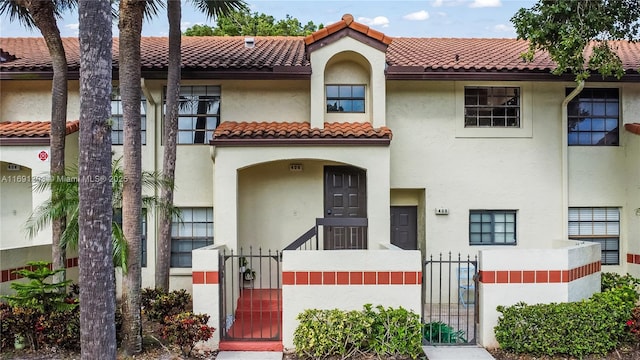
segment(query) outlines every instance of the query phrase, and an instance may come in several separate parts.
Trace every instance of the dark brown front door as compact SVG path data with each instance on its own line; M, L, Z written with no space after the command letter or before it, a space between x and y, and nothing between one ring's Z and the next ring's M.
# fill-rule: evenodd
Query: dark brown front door
M391 243L394 245L406 250L417 250L417 207L413 206L391 206Z
M366 171L354 167L342 166L327 166L325 169L325 217L329 218L333 217L346 218L350 217L355 218L367 218L366 205ZM367 249L367 227L335 226L324 226L324 248L336 250L341 249Z

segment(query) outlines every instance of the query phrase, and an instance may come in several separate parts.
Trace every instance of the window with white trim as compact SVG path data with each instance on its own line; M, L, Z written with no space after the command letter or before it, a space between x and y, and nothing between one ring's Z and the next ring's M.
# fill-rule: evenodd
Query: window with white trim
M171 246L171 260L170 258L171 267L177 267L188 268L192 267L192 250L213 244L213 208L180 208L181 220L174 214L172 225Z
M469 217L469 241L470 245L516 245L516 210L470 210Z
M124 130L123 119L122 102L118 86L112 86L111 103L112 118L111 133L111 139L112 145L123 145L124 141ZM146 98L141 94L141 103L140 107L141 119L141 144L146 145Z
M569 238L573 240L579 240L595 242L601 244L602 260L602 265L618 265L620 262L620 213L619 208L611 207L575 207L569 209L569 219L568 230Z
M213 137L213 133L215 129L220 122L220 100L221 90L220 86L181 86L180 90L178 108L178 125L177 144L208 144ZM166 114L166 95L163 108L163 113Z
M465 86L464 91L464 124L465 128L476 127L513 128L518 128L521 126L520 103L520 87L500 87L478 86Z

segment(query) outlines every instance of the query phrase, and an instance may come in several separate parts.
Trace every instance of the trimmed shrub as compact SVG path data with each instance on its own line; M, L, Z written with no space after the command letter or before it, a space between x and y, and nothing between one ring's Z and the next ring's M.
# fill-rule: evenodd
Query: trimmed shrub
M590 354L604 354L610 351L629 338L627 323L638 297L636 291L626 286L618 286L604 292L595 294L589 299L577 302L529 305L521 303L508 307L499 306L497 310L502 313L495 328L495 336L501 348L517 353L527 353L535 355L568 355L580 358Z
M294 333L294 343L298 356L316 359L321 359L333 356L338 356L343 359L359 354L372 353L381 358L389 356L407 356L414 359L423 354L421 347L421 327L419 316L402 308L395 309L378 306L374 310L371 304L367 304L362 311L346 311L335 309L329 310L307 309L296 317L300 322Z

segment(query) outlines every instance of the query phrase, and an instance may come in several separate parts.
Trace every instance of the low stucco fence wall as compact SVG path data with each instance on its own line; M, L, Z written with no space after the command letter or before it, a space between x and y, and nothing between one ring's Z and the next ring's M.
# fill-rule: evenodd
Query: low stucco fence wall
M510 249L480 250L479 255L479 290L480 294L479 311L480 330L478 340L481 345L488 348L494 348L499 346L495 338L494 330L500 314L496 309L497 305L510 306L522 301L529 304L576 301L587 298L600 291L601 265L601 256L600 245L592 242L568 241L556 241L553 249Z
M420 251L388 250L346 250L342 251L284 251L282 264L283 324L283 347L293 348L293 335L298 324L297 315L307 309L327 309L360 310L364 304L381 305L385 307L401 307L419 314L421 313L421 295L422 263Z

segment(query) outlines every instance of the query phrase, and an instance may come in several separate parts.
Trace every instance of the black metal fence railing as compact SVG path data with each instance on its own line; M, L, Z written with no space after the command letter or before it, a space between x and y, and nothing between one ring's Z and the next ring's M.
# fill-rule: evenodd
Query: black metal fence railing
M469 344L476 344L477 325L479 321L478 312L479 295L478 288L478 278L477 274L478 264L477 256L472 258L468 255L464 259L459 253L456 258L449 252L445 258L441 252L437 258L432 255L424 262L423 281L423 294L424 298L422 312L424 340L426 344L450 345Z
M238 253L222 251L219 261L220 305L220 321L221 341L228 341L265 341L282 340L282 299L280 275L280 252L268 250L265 254L260 248L256 254L251 247L248 253L241 248Z
M331 217L327 218L316 218L316 225L310 229L282 250L317 250L340 249L367 249L367 237L368 219L364 218L346 217L347 218L337 217ZM320 227L332 234L325 236L325 241L319 242Z

